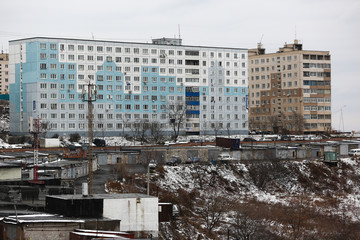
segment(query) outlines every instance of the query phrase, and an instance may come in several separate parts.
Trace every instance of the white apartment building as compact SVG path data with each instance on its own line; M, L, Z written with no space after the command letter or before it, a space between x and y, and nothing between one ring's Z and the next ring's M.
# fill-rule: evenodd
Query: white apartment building
M88 104L84 101L83 91L87 92L89 83L96 85L96 99L93 103L94 134L108 135L135 134L140 123L158 124L163 132L171 135L173 122L178 120L181 134L248 133L247 99L248 93L248 50L240 48L193 46L183 46L180 39L166 38L155 39L150 43L123 42L75 39L35 37L10 41L10 74L9 78L11 95L10 100L10 132L14 134L28 133L28 118L40 118L49 125L47 134L87 133ZM181 109L182 121L177 115Z

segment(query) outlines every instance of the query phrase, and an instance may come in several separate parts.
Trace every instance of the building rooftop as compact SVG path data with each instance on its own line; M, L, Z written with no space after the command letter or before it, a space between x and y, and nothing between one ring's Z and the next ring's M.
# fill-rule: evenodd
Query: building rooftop
M57 215L49 214L30 214L28 215L20 215L16 216L16 215L6 217L1 220L5 222L6 223L14 223L12 224L21 223L34 223L38 222L42 223L47 222L51 223L52 222L67 222L81 223L85 220L81 220L72 218L68 218Z
M46 40L55 40L76 41L96 42L109 43L113 43L128 44L149 45L154 45L175 46L179 47L179 45L173 44L166 44L155 40L160 40L158 39L154 39L156 43L150 43L130 42L117 41L105 40L101 40L83 39L63 38L43 37L30 37L32 38L27 38L12 40L9 41L9 44L15 43L19 41L25 41ZM237 48L221 47L203 46L185 45L181 45L181 47L198 48L208 48L219 49L240 50L247 50L249 49L243 48ZM166 39L172 39L170 38L165 38ZM165 39L163 38L161 38L161 39Z
M136 193L125 193L123 194L93 194L92 196L88 195L89 196L84 196L80 194L73 195L69 194L67 195L52 195L46 197L56 198L64 200L72 200L91 199L117 199L136 198L157 198L157 197L144 194Z

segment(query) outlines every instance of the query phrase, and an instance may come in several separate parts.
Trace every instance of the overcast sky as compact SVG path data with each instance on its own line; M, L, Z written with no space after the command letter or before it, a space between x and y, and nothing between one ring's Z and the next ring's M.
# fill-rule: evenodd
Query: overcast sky
M332 56L332 105L333 129L344 129L340 121L342 108L345 131L360 130L360 0L262 0L252 1L230 0L106 0L99 1L89 0L64 0L60 1L48 0L3 0L1 4L0 25L0 41L3 51L8 52L8 41L21 38L38 36L82 38L103 40L133 41L140 42L151 42L151 38L179 36L178 24L184 45L222 46L227 47L254 48L261 39L267 52L274 52L286 42L291 43L297 37L303 44L303 48L307 50L328 50Z

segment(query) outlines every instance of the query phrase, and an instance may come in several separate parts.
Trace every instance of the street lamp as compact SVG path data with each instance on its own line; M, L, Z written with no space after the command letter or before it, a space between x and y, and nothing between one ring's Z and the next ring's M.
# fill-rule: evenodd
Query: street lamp
M344 123L343 112L343 108L347 107L345 106L347 105L343 105L340 109L341 114L340 115L339 127L339 131L341 131L341 125L342 127L342 132L344 132Z
M82 93L82 98L83 102L87 102L88 104L88 146L89 174L89 188L88 186L90 196L93 195L93 154L92 150L93 134L93 102L96 101L97 97L97 93L96 86L97 85L93 84L89 81L88 85L87 86L87 92L85 88L83 88ZM86 86L85 84L84 87ZM87 99L86 97L87 94Z

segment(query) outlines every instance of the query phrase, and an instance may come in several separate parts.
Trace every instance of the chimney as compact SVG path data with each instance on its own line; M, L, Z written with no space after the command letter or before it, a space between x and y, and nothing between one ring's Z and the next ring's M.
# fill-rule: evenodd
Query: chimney
M88 184L89 183L86 182L82 183L82 195L83 197L87 197L88 195Z

